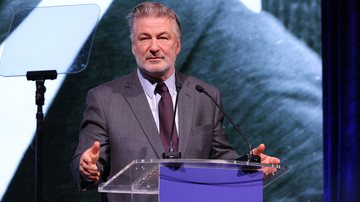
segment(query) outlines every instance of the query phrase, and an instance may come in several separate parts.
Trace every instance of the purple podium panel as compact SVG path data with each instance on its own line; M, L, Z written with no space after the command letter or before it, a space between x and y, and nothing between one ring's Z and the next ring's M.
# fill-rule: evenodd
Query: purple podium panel
M235 168L221 168L187 167L183 166L177 167L169 167L162 165L160 167L159 192L159 202L198 202L202 201L211 202L237 202L242 201L261 202L263 199L263 172L247 171Z

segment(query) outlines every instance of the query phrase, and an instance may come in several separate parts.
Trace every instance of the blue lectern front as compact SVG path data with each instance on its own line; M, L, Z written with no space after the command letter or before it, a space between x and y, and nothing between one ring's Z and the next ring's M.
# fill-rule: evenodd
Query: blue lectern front
M129 164L106 182L101 184L98 189L101 192L138 195L158 195L158 201L163 202L181 202L185 201L190 202L200 201L215 202L221 201L225 202L240 201L252 201L254 202L263 200L263 188L287 172L288 168L280 165L266 164L239 161L194 159L156 159L154 160L135 160ZM277 171L272 174L264 177L263 171L269 169ZM138 197L131 197L135 199Z

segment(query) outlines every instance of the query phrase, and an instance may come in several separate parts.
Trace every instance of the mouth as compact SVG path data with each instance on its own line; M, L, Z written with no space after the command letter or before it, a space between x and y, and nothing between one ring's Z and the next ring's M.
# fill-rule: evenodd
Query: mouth
M162 57L149 57L145 59L152 61L165 59Z
M161 62L163 58L159 57L150 57L146 59L149 63L153 64L157 64Z

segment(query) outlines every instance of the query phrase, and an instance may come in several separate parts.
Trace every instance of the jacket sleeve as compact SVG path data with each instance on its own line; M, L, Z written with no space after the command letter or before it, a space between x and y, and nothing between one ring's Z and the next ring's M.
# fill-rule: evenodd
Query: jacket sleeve
M85 190L94 187L99 183L106 180L107 178L109 167L109 141L106 123L106 117L104 109L104 102L101 98L104 96L99 95L96 90L90 90L87 96L86 103L86 107L83 118L80 128L79 138L79 142L76 150L72 160L71 166L73 177L78 186L80 190ZM100 155L98 163L97 161L98 168L101 174L101 177L98 183L89 180L80 174L79 169L80 158L84 151L91 147L95 141L100 141Z

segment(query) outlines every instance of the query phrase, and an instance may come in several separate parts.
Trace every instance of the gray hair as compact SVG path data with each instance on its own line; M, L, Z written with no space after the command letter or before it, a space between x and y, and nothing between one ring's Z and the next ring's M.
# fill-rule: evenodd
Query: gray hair
M162 4L155 2L143 2L134 7L131 13L127 16L128 20L128 24L130 29L130 36L132 41L133 37L133 30L134 22L135 22L137 18L147 17L151 16L158 17L166 17L172 20L176 23L177 26L175 32L180 39L181 37L181 28L179 18L175 12L171 9Z

